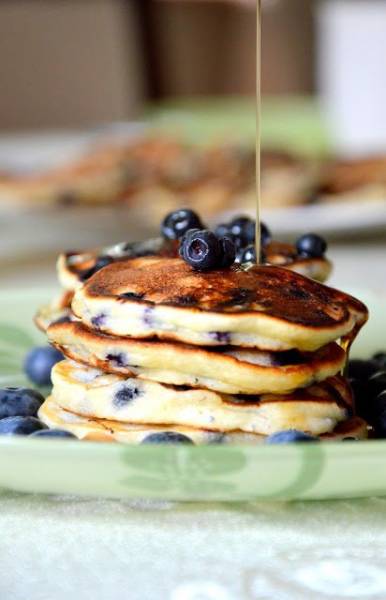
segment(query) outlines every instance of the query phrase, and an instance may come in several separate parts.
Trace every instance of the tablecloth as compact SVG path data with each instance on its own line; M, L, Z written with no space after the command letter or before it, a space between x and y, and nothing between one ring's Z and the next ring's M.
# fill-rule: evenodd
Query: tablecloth
M386 599L386 499L378 498L354 501L236 504L192 504L140 501L99 501L69 497L46 497L3 492L0 496L0 554L1 560L0 597L4 600L64 600L73 597L77 600L269 600L352 599L381 600Z

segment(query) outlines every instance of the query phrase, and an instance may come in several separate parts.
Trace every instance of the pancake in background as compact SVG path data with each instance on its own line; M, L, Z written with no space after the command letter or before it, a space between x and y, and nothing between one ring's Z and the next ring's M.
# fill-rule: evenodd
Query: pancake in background
M332 161L324 165L319 182L314 195L316 201L329 201L350 200L377 199L385 201L386 195L386 156L374 156L374 157Z

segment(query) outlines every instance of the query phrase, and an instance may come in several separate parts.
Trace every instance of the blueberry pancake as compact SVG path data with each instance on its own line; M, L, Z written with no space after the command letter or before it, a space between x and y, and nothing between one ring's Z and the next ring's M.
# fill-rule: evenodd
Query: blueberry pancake
M373 156L347 159L339 159L328 162L323 166L315 192L316 198L320 201L325 201L354 200L363 201L364 198L384 201L386 189L386 155Z
M70 291L75 291L79 287L96 272L111 262L119 261L131 258L138 258L146 256L178 257L178 242L159 238L154 238L142 242L122 243L111 247L83 252L69 252L60 255L57 264L57 269L59 280L63 288ZM332 264L325 256L315 257L299 255L294 245L273 241L265 245L265 262L272 265L284 267L321 282L326 281L332 272Z
M108 264L118 261L147 256L167 256L174 257L178 256L178 242L174 241L166 240L162 238L155 238L139 242L123 243L108 247L96 249L84 252L69 252L61 254L58 259L57 266L57 271L59 280L63 288L69 291L74 291L79 287L96 272Z
M294 348L306 351L314 351L330 342L358 331L367 320L368 314L366 307L359 301L344 293L330 288L283 268L268 266L255 266L248 270L239 267L202 273L194 270L180 258L146 257L112 263L94 275L75 293L72 306L75 315L91 328L114 335L146 339L155 338L205 346L217 346L230 345L282 351Z
M46 332L49 326L54 322L70 320L74 318L71 308L71 304L73 296L73 292L65 291L58 297L49 304L41 306L35 315L34 320L35 324L41 331Z
M234 396L217 393L206 389L179 387L148 381L108 374L68 361L61 361L52 370L53 398L62 408L84 416L138 424L157 424L180 425L222 432L237 430L267 435L288 429L297 429L317 435L330 432L340 423L353 414L352 393L349 385L343 378L338 376L304 389L299 389L287 395L273 394L264 394L256 396Z
M298 388L305 387L335 375L344 368L346 357L345 352L339 345L332 343L312 353L296 351L273 352L239 348L231 346L219 347L199 347L185 344L151 340L142 340L115 337L87 328L82 322L56 322L48 328L48 339L69 358L106 372L116 373L168 384L205 388L223 393L234 394L285 393Z
M41 407L39 411L39 417L49 428L69 430L81 440L108 442L118 442L132 444L141 444L148 436L173 432L185 436L195 444L243 444L254 445L263 443L266 437L262 435L237 431L230 431L223 433L202 429L179 426L151 425L138 425L110 420L100 419L93 417L85 417L64 409L50 396ZM321 435L320 438L324 441L338 441L344 439L366 439L368 435L367 424L357 416L341 423L330 433Z

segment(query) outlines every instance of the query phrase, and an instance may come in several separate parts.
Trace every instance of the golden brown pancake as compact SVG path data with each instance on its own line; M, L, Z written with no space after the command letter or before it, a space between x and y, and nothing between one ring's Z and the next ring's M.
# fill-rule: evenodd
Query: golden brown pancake
M386 156L376 156L365 158L359 158L348 160L340 160L332 161L326 165L322 174L318 192L322 195L332 195L336 200L336 196L348 194L352 192L374 188L374 190L382 191L386 191Z
M148 257L112 263L93 276L75 294L72 306L75 315L90 327L113 335L146 338L156 337L167 340L176 340L197 345L233 345L274 350L298 349L312 351L361 327L368 318L367 309L361 302L344 293L325 286L286 269L269 266L256 266L247 271L239 268L202 273L195 271L181 259Z
M296 429L318 435L332 431L338 423L344 421L353 414L353 401L351 388L345 379L339 376L333 377L304 389L298 389L289 394L264 394L253 396L233 396L199 388L173 386L136 378L108 374L65 359L55 366L52 372L52 397L63 408L84 416L100 418L135 424L180 425L224 432L236 430L267 435L289 429Z
M305 387L335 375L343 368L346 358L345 353L341 347L333 343L313 353L294 352L274 353L250 349L246 350L230 346L223 348L204 348L178 343L115 337L88 329L81 322L59 322L50 326L47 333L50 341L68 357L80 362L107 372L139 377L173 385L187 385L191 387L201 387L231 394L285 393L298 388Z
M55 298L51 303L40 307L35 315L34 320L35 324L42 332L46 332L50 325L58 321L65 321L74 319L71 307L73 292L67 291L61 293L59 297Z
M101 248L83 252L68 252L60 255L57 264L58 277L63 287L68 290L74 290L81 286L90 276L100 257L110 257L112 261L124 260L148 256L178 257L179 241L168 241L161 238L155 238L141 242L123 243L107 248ZM264 247L266 264L284 267L321 282L325 281L332 272L332 264L326 257L316 258L299 256L294 245L272 241Z
M39 411L39 418L49 427L63 429L71 432L81 440L107 442L117 442L133 444L140 444L149 434L171 431L186 435L196 444L246 444L251 445L260 444L265 441L266 436L236 431L221 434L208 430L179 426L147 425L138 425L109 420L85 417L64 409L50 396L43 404ZM358 417L354 417L337 426L333 432L320 436L322 441L338 441L349 438L364 439L368 438L368 431L366 423Z

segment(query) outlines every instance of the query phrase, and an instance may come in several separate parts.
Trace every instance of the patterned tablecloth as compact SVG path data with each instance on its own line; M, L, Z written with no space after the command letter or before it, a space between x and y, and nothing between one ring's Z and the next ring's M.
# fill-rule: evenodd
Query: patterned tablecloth
M66 600L71 597L81 600L270 600L351 599L384 600L386 596L386 499L308 503L222 504L177 504L166 502L143 502L100 501L62 497L27 496L5 493L0 498L0 548L1 564L0 597L5 600Z

